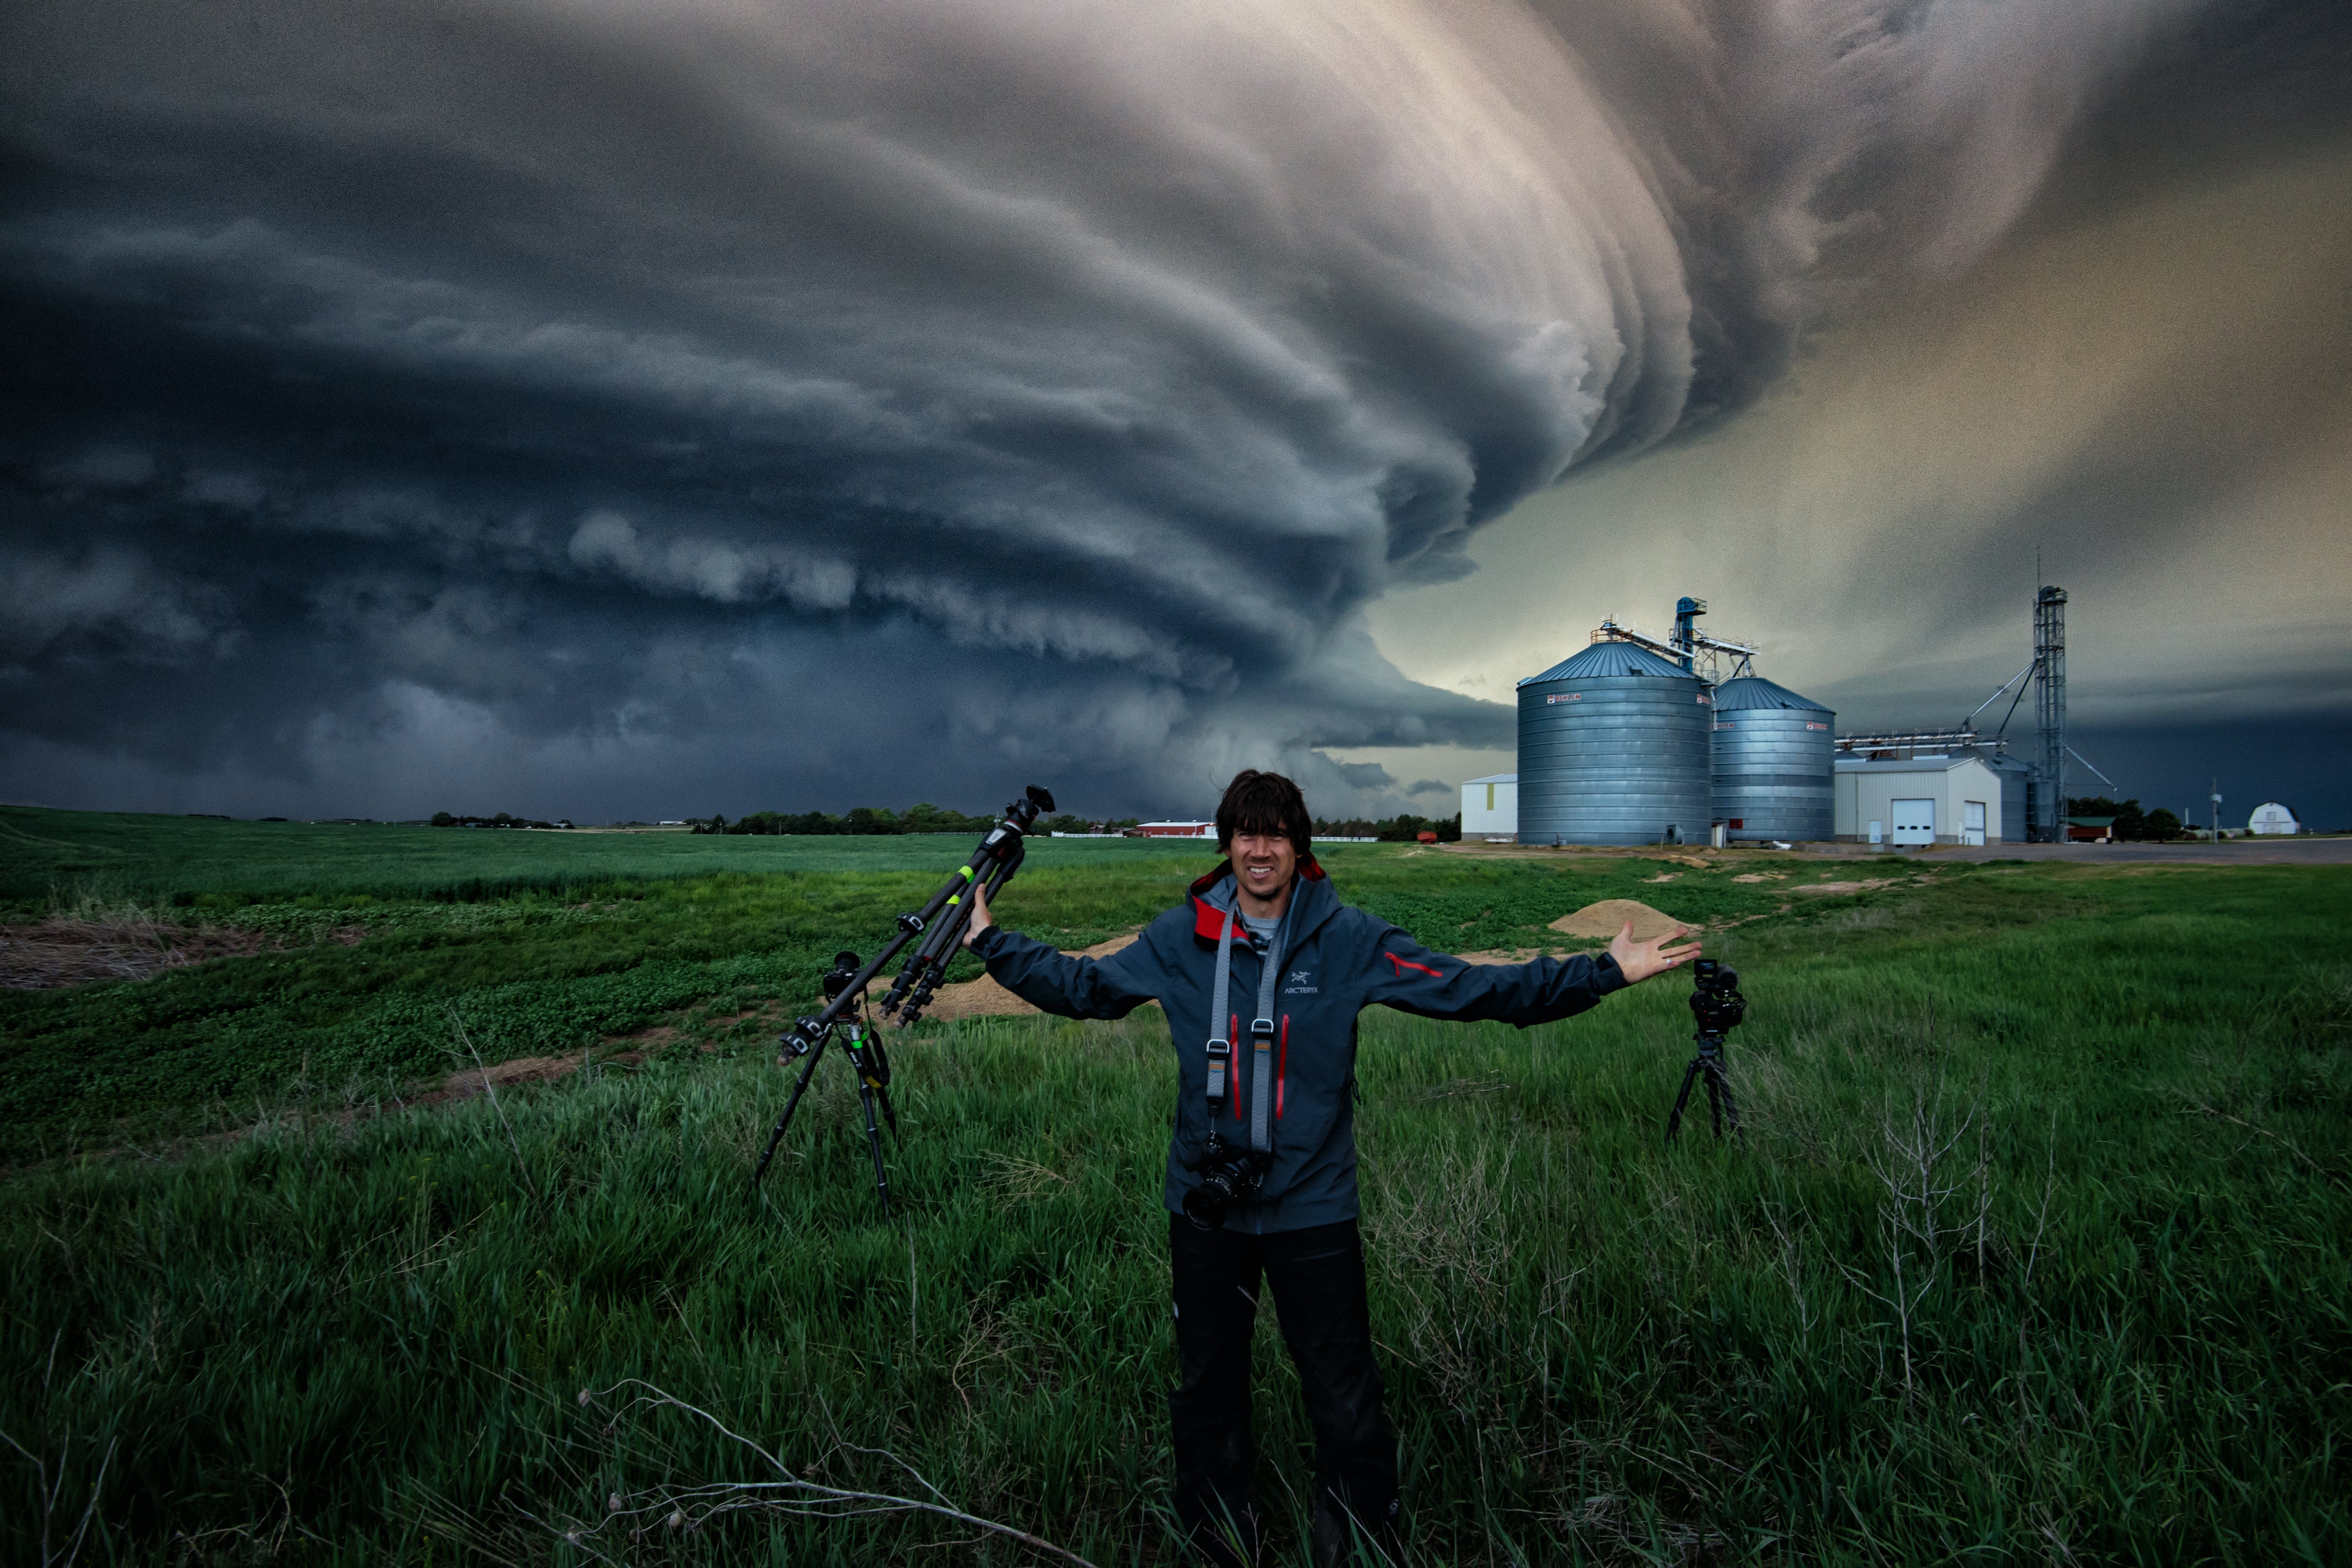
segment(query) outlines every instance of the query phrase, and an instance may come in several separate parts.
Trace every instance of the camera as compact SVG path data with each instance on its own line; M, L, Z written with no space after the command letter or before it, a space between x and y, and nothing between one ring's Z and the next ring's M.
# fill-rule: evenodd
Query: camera
M1700 1032L1717 1035L1738 1025L1744 1016L1747 1001L1738 989L1738 971L1713 960L1700 959L1693 963L1695 988L1689 1002Z
M1202 1153L1187 1167L1202 1173L1202 1182L1184 1195L1183 1213L1195 1226L1205 1231L1222 1228L1233 1205L1254 1198L1265 1180L1269 1158L1253 1150L1234 1150L1213 1129Z
M862 964L859 956L854 952L844 950L835 955L832 967L823 977L824 994L829 1003L837 998L855 979Z

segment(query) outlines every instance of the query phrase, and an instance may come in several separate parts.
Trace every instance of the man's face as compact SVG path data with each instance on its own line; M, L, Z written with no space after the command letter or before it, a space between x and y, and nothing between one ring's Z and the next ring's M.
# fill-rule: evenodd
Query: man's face
M1229 851L1242 890L1258 899L1272 900L1287 888L1297 868L1297 851L1287 836L1236 831L1232 837Z

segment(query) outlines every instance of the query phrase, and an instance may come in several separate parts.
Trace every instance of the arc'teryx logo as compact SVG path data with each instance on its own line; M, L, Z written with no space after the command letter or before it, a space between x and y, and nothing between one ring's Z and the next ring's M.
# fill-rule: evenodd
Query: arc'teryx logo
M1292 971L1288 977L1288 984L1302 984L1308 980L1310 972L1303 971Z

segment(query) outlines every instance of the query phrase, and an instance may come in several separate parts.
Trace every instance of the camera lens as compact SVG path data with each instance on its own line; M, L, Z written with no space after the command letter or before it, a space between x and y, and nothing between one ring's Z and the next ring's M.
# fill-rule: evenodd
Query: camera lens
M1221 1228L1224 1223L1233 1194L1223 1173L1212 1173L1200 1184L1187 1193L1183 1200L1183 1213L1197 1228L1211 1230Z

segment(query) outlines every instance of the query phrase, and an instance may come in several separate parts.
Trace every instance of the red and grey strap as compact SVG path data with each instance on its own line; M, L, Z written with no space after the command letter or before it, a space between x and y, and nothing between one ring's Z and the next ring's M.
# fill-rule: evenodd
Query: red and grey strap
M1227 1011L1230 985L1230 955L1238 918L1237 910L1228 910L1218 945L1212 1008L1211 1033L1206 1047L1208 1065L1207 1100L1210 1122L1213 1129L1223 1113L1233 1047L1228 1036Z
M1287 924L1286 911L1265 953L1256 1010L1249 1028L1253 1048L1253 1083L1250 1100L1250 1148L1260 1152L1271 1152L1271 1110L1276 1038L1275 1001ZM1211 1034L1207 1045L1208 1069L1207 1103L1213 1128L1223 1112L1234 1045L1228 1036L1232 946L1240 921L1237 909L1229 910L1219 938L1212 1005Z

